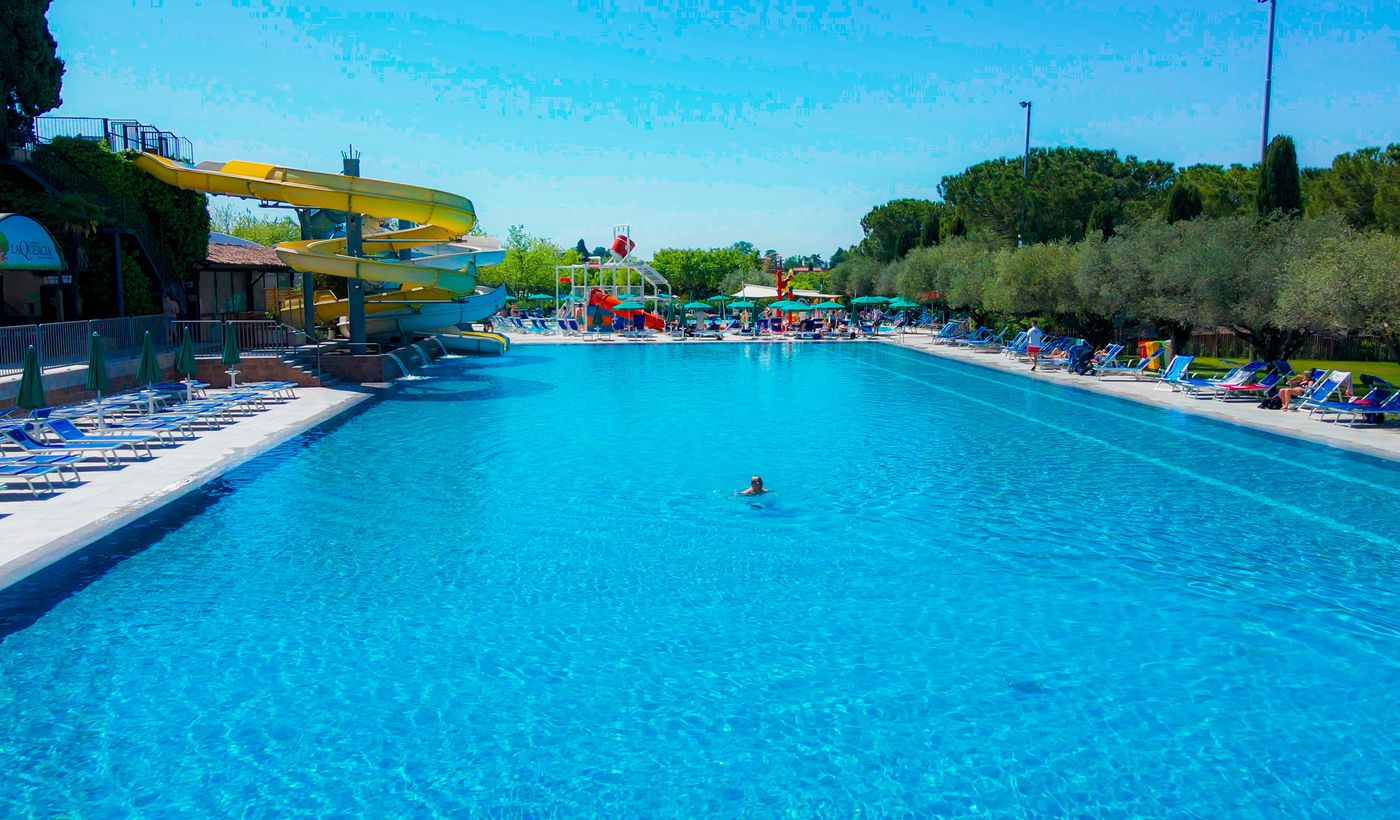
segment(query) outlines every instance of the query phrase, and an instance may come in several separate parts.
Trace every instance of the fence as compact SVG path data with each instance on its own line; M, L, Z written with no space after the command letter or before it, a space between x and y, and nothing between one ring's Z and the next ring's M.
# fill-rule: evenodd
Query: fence
M100 335L104 356L109 360L138 357L147 331L150 331L157 353L170 352L180 343L184 331L188 328L196 356L216 356L222 354L226 333L235 334L242 357L280 356L310 342L303 332L271 320L211 321L173 321L165 315L149 316L16 326L0 328L0 377L16 375L22 371L25 353L30 346L35 347L42 371L87 364L92 333Z
M34 119L31 132L25 142L31 144L49 142L58 137L69 137L105 141L114 151L129 150L145 151L188 163L193 163L192 144L188 139L130 119L52 116L42 116Z
M1293 358L1308 360L1353 361L1390 361L1390 354L1383 340L1372 336L1350 335L1310 334L1304 340L1299 350L1293 354ZM1226 331L1194 334L1191 338L1189 352L1198 356L1228 358L1248 358L1251 354L1249 344L1234 333Z

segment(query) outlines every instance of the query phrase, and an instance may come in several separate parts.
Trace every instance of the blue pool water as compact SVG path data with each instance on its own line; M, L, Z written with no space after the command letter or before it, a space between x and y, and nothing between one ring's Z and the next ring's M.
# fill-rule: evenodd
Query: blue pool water
M877 345L644 346L527 348L499 360L447 359L357 415L251 463L179 510L110 539L94 554L0 597L8 631L0 655L0 817L601 815L622 816L1394 816L1400 787L1400 558L1400 470L1381 462ZM761 510L731 496L757 470L776 491Z

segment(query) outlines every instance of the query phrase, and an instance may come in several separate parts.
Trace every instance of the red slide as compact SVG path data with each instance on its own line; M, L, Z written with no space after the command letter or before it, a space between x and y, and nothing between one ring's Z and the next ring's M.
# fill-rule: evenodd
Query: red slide
M612 306L621 303L619 299L600 290L595 288L590 293L588 302L591 314L596 310L604 312L610 315L616 313L625 317L630 322L634 314L641 313L645 318L645 326L653 330L664 330L666 325L665 320L655 313L638 311L613 311ZM592 315L590 317L590 325L594 324Z

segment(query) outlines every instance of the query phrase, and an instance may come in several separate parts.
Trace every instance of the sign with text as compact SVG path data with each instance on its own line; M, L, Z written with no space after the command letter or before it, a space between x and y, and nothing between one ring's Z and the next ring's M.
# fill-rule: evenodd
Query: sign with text
M32 219L18 214L0 214L0 270L55 271L64 269L64 264L57 245L49 233L38 223Z

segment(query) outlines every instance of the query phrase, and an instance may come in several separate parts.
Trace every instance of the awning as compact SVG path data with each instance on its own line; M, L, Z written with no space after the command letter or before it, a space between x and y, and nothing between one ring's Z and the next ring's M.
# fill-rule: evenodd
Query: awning
M776 287L750 284L746 283L740 290L731 295L739 298L756 299L772 299L780 297ZM842 299L840 294L825 294L811 290L793 289L792 294L797 297L826 300L827 299Z
M58 245L42 225L30 218L19 214L0 213L0 270L49 271L60 271L66 269Z

